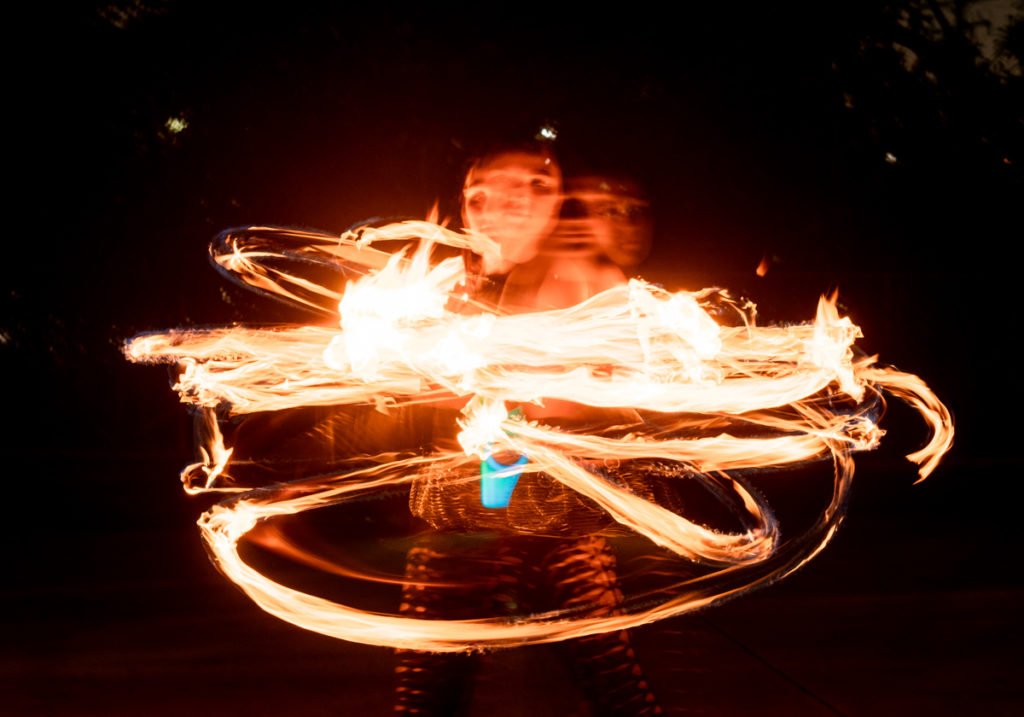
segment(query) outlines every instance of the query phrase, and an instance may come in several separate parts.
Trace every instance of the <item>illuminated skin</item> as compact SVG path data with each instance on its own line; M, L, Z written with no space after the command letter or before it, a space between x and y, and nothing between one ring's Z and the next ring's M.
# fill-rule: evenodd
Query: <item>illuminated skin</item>
M467 227L496 241L501 246L501 261L484 266L487 274L505 274L516 265L527 262L535 256L542 240L548 235L555 224L561 199L561 171L556 161L549 156L524 152L505 152L484 160L468 171L463 192L463 219Z

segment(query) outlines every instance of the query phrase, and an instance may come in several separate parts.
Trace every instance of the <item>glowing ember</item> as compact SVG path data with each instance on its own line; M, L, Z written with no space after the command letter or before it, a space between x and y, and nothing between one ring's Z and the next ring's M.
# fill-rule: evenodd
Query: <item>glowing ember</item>
M409 222L337 237L261 227L222 234L212 249L216 264L245 284L326 313L340 304L341 327L230 328L146 334L129 341L125 351L131 361L177 363L182 369L175 389L184 401L202 408L208 425L204 462L184 471L185 490L238 492L200 517L199 526L218 567L266 611L306 629L356 642L439 651L548 642L629 627L693 610L793 572L823 548L837 529L853 471L852 452L874 448L882 435L873 414L882 390L916 407L933 431L927 446L909 456L927 477L950 446L953 432L949 412L918 377L881 367L852 350L861 330L836 312L835 297L821 300L813 323L784 327L754 325L752 308L726 301L740 326L719 326L708 309L722 309L721 291L669 292L640 281L610 289L568 309L519 315L459 314L446 308L464 278L462 260L429 261L434 243L472 249L496 263L497 245L484 237L455 233L426 222ZM683 559L718 568L625 604L620 615L580 618L558 611L516 619L424 620L357 609L289 588L256 571L239 557L238 541L261 520L348 501L375 491L411 483L422 470L480 478L480 465L500 452L512 460L492 461L498 474L518 456L514 471L545 474L593 502L623 526ZM465 397L458 438L461 448L412 457L376 456L357 470L248 492L233 482L231 456L218 429L215 411L232 415L318 405L371 404L380 408L452 400ZM836 468L831 501L807 533L783 543L769 505L731 471L789 465L829 457ZM740 532L717 532L644 498L612 479L619 462L646 460L677 464L687 477L705 481L744 518ZM602 409L618 423L575 431L526 420L509 406L559 400ZM342 293L281 269L282 260L339 267L352 277ZM379 252L372 241L421 239L414 254Z

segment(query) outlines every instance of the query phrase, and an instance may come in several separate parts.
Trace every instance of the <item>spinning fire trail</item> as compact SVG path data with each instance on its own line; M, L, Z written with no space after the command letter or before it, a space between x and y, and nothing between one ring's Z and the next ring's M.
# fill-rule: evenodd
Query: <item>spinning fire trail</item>
M549 642L629 627L697 609L793 572L824 548L839 526L853 474L853 452L875 448L883 433L874 421L883 391L913 405L932 430L927 446L909 456L926 478L952 444L951 414L918 377L883 367L852 350L861 330L837 312L833 298L820 300L815 321L793 326L755 326L752 310L711 291L671 293L640 281L612 289L568 309L515 315L457 313L449 309L465 277L462 259L431 260L433 246L445 244L493 257L497 249L486 237L456 233L426 222L407 222L335 236L260 227L222 233L210 250L220 270L257 289L328 314L340 306L340 327L297 326L263 329L238 327L143 334L127 343L126 356L133 362L178 364L181 373L175 388L183 401L199 407L210 429L203 461L182 472L186 491L231 494L199 519L202 535L218 568L266 611L303 628L350 641L423 650L448 651ZM414 482L427 471L460 482L503 481L505 494L521 476L543 473L595 504L617 523L688 564L709 566L698 578L684 571L668 589L627 597L620 614L589 618L558 611L519 617L464 620L424 620L348 607L280 584L241 560L237 544L259 521L335 504ZM365 458L355 470L251 490L232 478L231 452L217 428L219 417L312 406L375 405L381 412L416 404L451 402L461 397L465 406L458 421L460 450L436 450L426 455L383 454ZM807 531L783 542L770 507L757 491L749 489L737 471L793 465L817 458L834 465L831 500ZM657 480L697 479L729 506L743 527L733 533L712 529L643 497L615 477L619 466L655 464L677 466ZM584 429L549 426L514 409L566 400L615 419ZM341 294L284 266L340 268L350 279ZM416 251L383 252L370 245L385 240L419 241ZM711 318L725 310L736 318L729 327ZM503 511L501 489L485 509Z

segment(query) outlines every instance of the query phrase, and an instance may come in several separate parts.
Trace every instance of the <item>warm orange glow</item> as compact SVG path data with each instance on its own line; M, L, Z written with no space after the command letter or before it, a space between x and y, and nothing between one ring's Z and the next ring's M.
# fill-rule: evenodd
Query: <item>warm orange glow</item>
M471 396L459 422L461 448L412 458L378 457L371 467L305 483L302 490L269 489L232 496L203 515L198 524L219 568L265 610L299 626L346 640L415 649L452 650L548 642L633 626L696 609L796 570L825 546L838 526L853 473L852 452L874 448L881 437L869 399L887 391L919 410L933 433L928 445L907 457L920 465L921 478L932 472L953 441L951 414L918 377L875 365L874 357L857 356L852 348L861 330L836 310L835 296L819 301L815 321L793 326L756 326L749 308L732 303L739 326L719 326L706 309L718 292L669 292L635 279L566 309L517 315L457 315L446 308L448 297L464 278L461 259L429 260L433 242L468 248L500 260L500 249L484 237L456 233L426 222L408 222L341 237L259 228L224 234L212 251L219 265L251 285L311 307L340 306L340 327L232 328L155 333L136 337L125 349L132 362L176 362L183 368L175 388L183 401L206 409L211 437L204 463L184 471L189 491L239 491L231 482L231 453L216 428L213 409L241 414L302 406L368 403L386 411L392 406ZM367 493L409 483L425 465L469 474L491 450L527 454L526 472L543 472L594 502L625 527L682 559L718 568L709 574L680 580L651 606L648 601L613 616L570 619L557 612L519 619L423 620L364 611L301 592L263 576L239 557L238 541L260 521L342 502ZM745 531L718 532L650 502L590 469L636 458L676 462L723 489L746 515ZM818 458L830 458L836 469L831 501L805 536L783 543L769 505L728 472L750 468L783 466ZM618 410L621 425L578 432L508 415L511 404L542 404L547 399ZM339 293L272 266L271 259L283 257L344 262L354 277ZM369 246L373 241L421 238L417 251L388 254ZM720 426L727 423L759 429L734 436ZM636 412L658 416L657 436Z
M756 275L760 277L764 277L767 273L770 266L769 256L767 252L765 252L755 271Z

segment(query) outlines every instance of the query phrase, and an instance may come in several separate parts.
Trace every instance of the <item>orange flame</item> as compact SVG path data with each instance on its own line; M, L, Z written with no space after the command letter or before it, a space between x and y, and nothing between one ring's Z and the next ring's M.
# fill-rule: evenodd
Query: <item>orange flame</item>
M760 277L764 277L767 273L770 267L770 263L769 258L767 250L763 255L755 271L756 275Z

